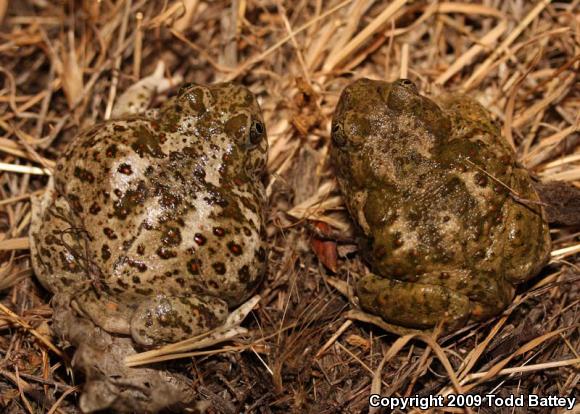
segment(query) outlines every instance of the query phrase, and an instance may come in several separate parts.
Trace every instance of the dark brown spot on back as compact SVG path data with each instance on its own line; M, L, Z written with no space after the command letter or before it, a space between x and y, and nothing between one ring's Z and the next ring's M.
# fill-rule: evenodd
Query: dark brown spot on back
M94 175L89 171L85 169L81 168L77 166L74 170L74 176L83 182L94 183L95 179Z
M70 193L67 197L67 199L70 205L74 212L81 213L84 211L83 206L78 195Z
M225 229L224 229L221 227L214 227L213 230L213 234L219 237L223 237L226 233Z
M121 163L123 164L119 165L118 170L119 173L127 175L131 175L133 173L131 165L126 163Z
M123 220L134 210L137 206L142 205L148 196L148 191L147 186L144 181L140 181L136 189L132 190L127 190L124 195L117 194L117 190L115 190L115 194L120 198L114 203L114 207L115 215L118 219Z
M114 240L118 238L116 234L113 229L109 228L110 227L106 227L103 229L103 233L111 240Z
M130 259L127 262L127 264L131 267L135 268L140 272L145 272L148 268L146 264L144 262L136 260Z
M206 242L207 240L202 234L198 233L197 232L194 236L194 240L199 246L203 246Z
M224 263L222 262L215 262L217 263L213 263L212 266L216 273L220 275L224 275L226 272L226 267Z
M241 255L243 252L242 247L238 244L232 241L228 242L227 246L231 253L237 256Z
M104 261L107 261L111 256L111 252L109 247L107 244L103 244L101 250L101 256Z
M107 149L106 148L105 155L110 158L114 158L116 156L117 152L117 147L115 144L111 144Z
M134 130L135 141L131 144L131 148L142 158L147 154L155 158L163 158L166 156L161 149L159 142L158 136L151 131L147 128L142 125Z
M176 252L163 246L158 248L156 252L159 257L165 260L176 257L177 256Z
M475 174L475 182L478 186L483 187L485 187L486 186L488 181L487 177L483 173L479 172Z
M98 203L94 201L89 210L90 213L94 215L98 214L101 210L101 209Z
M195 258L189 261L187 265L188 271L193 275L198 275L200 274L201 262L199 259Z

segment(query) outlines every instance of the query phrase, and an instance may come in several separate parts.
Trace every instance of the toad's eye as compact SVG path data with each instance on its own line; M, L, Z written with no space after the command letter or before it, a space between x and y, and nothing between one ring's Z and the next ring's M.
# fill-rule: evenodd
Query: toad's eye
M332 139L337 146L340 147L344 146L346 143L346 139L343 127L340 123L336 122L332 127L331 134Z
M253 119L250 129L249 139L252 146L255 146L259 144L263 138L265 133L265 128L262 122Z

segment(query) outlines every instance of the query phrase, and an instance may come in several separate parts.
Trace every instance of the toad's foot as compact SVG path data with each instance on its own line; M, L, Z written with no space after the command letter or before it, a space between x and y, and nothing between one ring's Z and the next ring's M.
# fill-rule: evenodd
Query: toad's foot
M356 289L362 308L371 313L380 316L388 322L407 327L422 329L431 328L442 322L451 327L457 327L465 324L471 313L471 304L468 297L443 286L413 282L404 282L390 279L386 279L373 275L368 275L359 280Z
M248 332L246 328L240 326L241 323L258 303L261 299L259 295L255 295L230 314L223 324L214 329L179 342L167 345L155 350L143 352L136 355L130 355L124 360L127 366L132 367L156 362L161 360L165 361L173 359L182 358L186 356L192 356L191 351L210 347L226 341L229 341L238 336Z
M131 319L131 335L136 343L146 346L152 346L181 340L207 332L219 326L226 320L228 313L228 307L225 301L215 297L192 294L188 296L175 296L159 295L146 299L139 304Z
M108 332L127 335L131 335L136 343L145 347L150 347L198 337L208 338L212 337L219 342L236 335L228 331L239 325L258 301L253 298L232 313L228 315L228 307L225 301L211 296L197 295L193 294L180 296L159 295L143 299L136 309L101 292L97 299L96 292L91 288L71 299L71 304L75 310L91 319L95 324Z

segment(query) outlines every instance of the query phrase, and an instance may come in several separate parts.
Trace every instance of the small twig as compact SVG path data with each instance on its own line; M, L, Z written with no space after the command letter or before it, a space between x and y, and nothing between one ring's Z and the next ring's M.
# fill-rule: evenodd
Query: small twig
M317 359L321 357L344 332L352 325L352 320L346 320L339 328L319 350L316 354L314 358Z
M110 118L113 108L118 84L119 78L120 68L122 60L122 52L127 30L128 20L130 13L132 0L125 0L125 8L119 32L118 43L118 47L117 51L118 55L114 61L112 74L111 85L104 118L106 121Z
M465 163L466 162L482 172L487 176L508 190L510 194L514 200L526 205L530 204L543 206L547 206L547 204L541 201L536 201L527 199L518 194L517 192L506 184L489 173L468 159L465 159Z
M42 175L48 175L48 176L52 175L48 169L31 166L12 164L5 163L0 161L0 170L3 171L19 173L25 174Z
M143 32L142 26L143 20L143 13L139 12L136 15L136 23L134 44L133 67L133 76L135 79L139 79L140 75L142 56Z

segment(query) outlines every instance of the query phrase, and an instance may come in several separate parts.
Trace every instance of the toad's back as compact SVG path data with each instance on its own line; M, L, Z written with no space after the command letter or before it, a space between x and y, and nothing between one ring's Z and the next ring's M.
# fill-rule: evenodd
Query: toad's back
M247 89L231 84L218 84L210 86L191 85L183 87L178 96L168 101L158 113L115 120L97 126L78 136L57 166L52 199L44 199L38 229L33 235L37 275L45 286L55 292L78 289L83 282L91 282L98 292L81 301L81 307L96 319L108 312L98 296L103 293L119 306L135 309L144 299L162 295L180 297L197 294L219 298L231 307L241 303L251 295L264 273L266 256L264 230L265 191L260 179L266 164L267 145L262 117L256 100ZM113 330L126 331L128 321L111 324Z
M347 207L362 231L363 250L374 272L382 277L362 280L359 286L363 306L389 319L398 319L393 309L409 307L408 315L400 324L421 327L430 326L443 316L429 310L441 308L441 313L451 313L452 295L459 295L455 318L464 321L470 315L475 318L486 317L503 309L513 296L513 285L534 275L545 262L550 251L547 226L527 172L516 164L514 155L485 110L476 102L464 96L445 95L436 103L418 94L414 85L406 80L389 83L363 79L352 84L343 92L334 117L332 156ZM383 289L411 292L396 299L385 299ZM429 306L418 305L416 296L430 299ZM401 298L407 298L408 304L401 304ZM425 294L430 289L438 291L434 294Z

